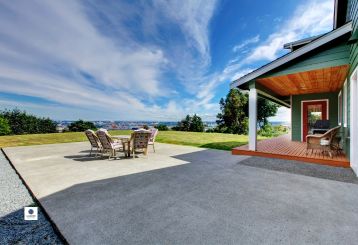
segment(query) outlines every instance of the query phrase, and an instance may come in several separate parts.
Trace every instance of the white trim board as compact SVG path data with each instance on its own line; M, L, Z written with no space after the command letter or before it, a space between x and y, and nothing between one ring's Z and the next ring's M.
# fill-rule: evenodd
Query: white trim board
M352 31L352 22L348 22L348 23L326 34L298 49L285 55L270 63L238 79L233 81L230 85L231 88L235 88L260 76L280 66L301 56L339 37Z
M326 110L327 108L327 120L329 120L329 99L319 99L315 100L302 100L301 103L301 116L300 120L301 126L301 142L303 142L303 103L308 102L313 102L326 101L327 103Z
M347 94L348 90L347 85L347 80L345 80L343 87L343 104L342 102L343 106L342 110L343 116L343 124L346 129L348 122L348 98Z
M356 67L352 74L350 78L350 107L351 105L350 114L350 164L356 175L358 175L358 153L357 149L358 143L358 67Z
M342 90L340 90L340 92L338 94L338 104L337 102L338 110L338 125L340 126L342 125L343 117L343 107L342 107L341 116L340 114L340 110L341 108L340 107L343 106L343 100ZM341 103L342 103L340 106L340 99L342 99ZM341 96L342 98L340 98Z

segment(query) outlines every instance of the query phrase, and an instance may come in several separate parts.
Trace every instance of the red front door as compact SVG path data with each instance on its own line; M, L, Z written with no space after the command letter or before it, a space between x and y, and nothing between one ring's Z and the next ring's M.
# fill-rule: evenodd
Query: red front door
M306 141L306 136L311 133L311 128L312 130L313 126L317 120L326 120L328 119L327 106L328 105L326 100L321 100L323 101L311 101L303 102L302 119L302 135L303 141Z

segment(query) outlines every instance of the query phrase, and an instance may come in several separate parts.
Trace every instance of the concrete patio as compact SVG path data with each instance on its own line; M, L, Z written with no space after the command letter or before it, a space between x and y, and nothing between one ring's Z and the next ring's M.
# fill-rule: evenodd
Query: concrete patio
M355 244L358 239L358 182L350 169L307 164L286 160L239 156L233 156L230 152L175 145L157 144L157 152L134 159L123 159L111 160L88 157L89 144L88 142L25 147L5 148L4 150L14 166L64 236L70 244L246 244L301 243L326 244Z

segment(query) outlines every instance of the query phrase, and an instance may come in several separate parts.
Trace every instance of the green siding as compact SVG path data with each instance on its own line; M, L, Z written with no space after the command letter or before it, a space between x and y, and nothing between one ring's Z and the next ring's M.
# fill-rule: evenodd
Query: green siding
M313 52L312 53L300 58L299 60L295 60L293 64L280 67L280 68L273 71L262 76L262 77L266 77L277 76L283 75L312 70L349 64L349 46L346 45L346 42L340 42L340 43L333 45L332 44L328 45L324 48L318 49Z
M319 94L294 95L292 97L292 117L291 121L292 125L292 140L297 141L301 141L301 121L302 123L301 114L301 101L310 100L315 100L328 99L329 101L329 114L330 126L333 127L337 125L338 125L338 93L321 93Z

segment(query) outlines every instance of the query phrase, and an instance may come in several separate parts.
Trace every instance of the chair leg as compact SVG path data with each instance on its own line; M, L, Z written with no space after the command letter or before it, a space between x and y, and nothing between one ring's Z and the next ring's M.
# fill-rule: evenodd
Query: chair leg
M90 156L92 155L92 151L93 147L91 145Z
M153 142L153 150L155 153L155 147Z

